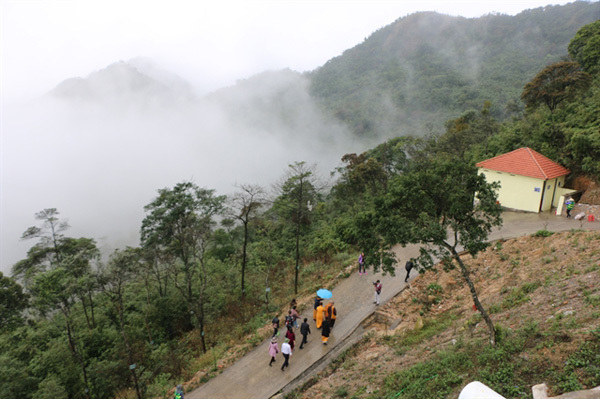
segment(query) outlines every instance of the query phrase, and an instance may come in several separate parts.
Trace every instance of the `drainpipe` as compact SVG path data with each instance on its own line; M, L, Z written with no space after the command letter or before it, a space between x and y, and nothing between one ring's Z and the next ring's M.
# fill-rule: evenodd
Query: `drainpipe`
M554 187L552 195L551 205L551 209L552 208L555 196L556 190L558 186L558 177L554 179Z
M537 213L542 212L542 207L545 194L546 188L546 184L547 180L544 180L543 185L541 190L542 190L540 203L538 211L539 212Z

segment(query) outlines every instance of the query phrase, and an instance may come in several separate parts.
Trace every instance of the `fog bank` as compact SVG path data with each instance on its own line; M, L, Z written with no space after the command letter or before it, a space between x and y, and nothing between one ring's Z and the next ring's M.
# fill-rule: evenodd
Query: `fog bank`
M321 174L326 175L338 164L342 154L365 150L369 144L350 140L345 128L322 115L311 102L304 77L290 71L263 75L206 98L191 98L189 92L175 91L150 77L128 76L127 68L110 71L110 66L98 82L96 75L66 83L77 88L61 86L49 95L33 103L2 108L2 148L1 271L7 273L15 262L23 258L34 242L22 242L19 237L30 226L37 225L34 214L46 208L57 208L61 217L69 221L68 237L94 237L105 253L115 248L139 244L138 231L144 216L143 207L154 199L158 189L173 186L180 181L191 181L199 186L215 189L219 195L235 192L235 184L260 184L267 188L283 175L288 165L296 161L316 163ZM266 103L267 98L279 100Z

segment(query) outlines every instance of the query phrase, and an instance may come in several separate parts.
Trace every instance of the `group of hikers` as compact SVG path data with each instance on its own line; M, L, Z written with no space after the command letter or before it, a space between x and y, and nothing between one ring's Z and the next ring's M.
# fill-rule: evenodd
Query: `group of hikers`
M299 329L302 336L302 340L299 348L302 350L304 345L308 343L307 337L311 332L308 318L304 318L302 323L299 327L298 322L301 317L297 309L296 299L292 299L288 313L285 317L285 324L286 330L281 348L279 350L278 341L280 322L279 317L275 316L272 321L273 333L269 347L269 354L271 358L268 366L272 366L276 359L276 355L280 352L284 357L284 362L280 369L283 371L289 366L289 359L293 352L295 345L296 337L294 329ZM323 298L316 296L313 308L313 319L316 328L321 330L321 341L326 346L335 323L337 318L337 311L334 301L330 301L324 305ZM382 288L382 284L380 279L373 283L375 293L374 304L379 305ZM367 275L365 264L365 254L361 253L358 259L359 275ZM410 272L414 266L413 262L409 260L405 264L406 273L405 282L408 282Z
M289 366L289 359L293 352L295 346L296 336L294 330L298 328L303 338L298 349L303 349L304 345L308 343L308 335L312 333L308 322L308 318L304 318L302 324L298 326L298 320L301 318L297 310L297 305L295 297L290 303L290 308L284 320L286 330L281 348L278 347L278 340L280 324L279 316L275 316L272 321L273 333L269 347L269 354L271 357L269 364L270 367L275 361L277 353L281 352L284 358L284 362L281 367L282 372ZM313 318L316 328L321 330L322 343L326 345L337 316L337 310L333 301L329 302L323 307L323 299L317 296L314 303Z
M284 319L286 331L280 349L278 343L278 338L280 334L280 318L276 315L272 321L273 332L268 351L271 358L269 364L270 367L275 362L277 353L281 353L284 357L284 361L281 367L282 372L289 366L289 360L295 347L296 335L294 331L298 329L303 338L298 349L303 349L304 345L308 343L308 335L312 333L308 322L308 318L305 317L300 325L298 321L301 317L297 309L297 303L295 298L290 301L290 307ZM315 299L313 307L313 319L316 328L321 330L321 341L326 346L335 323L337 318L337 311L334 301L329 301L324 306L324 299L318 296ZM374 304L380 305L380 296L382 289L382 284L380 280L376 280L373 284L375 291ZM361 253L358 259L359 275L367 275L365 264L365 254ZM410 273L414 266L413 262L409 260L405 265L406 275L405 282L408 282ZM183 399L183 390L180 384L175 393L176 399Z

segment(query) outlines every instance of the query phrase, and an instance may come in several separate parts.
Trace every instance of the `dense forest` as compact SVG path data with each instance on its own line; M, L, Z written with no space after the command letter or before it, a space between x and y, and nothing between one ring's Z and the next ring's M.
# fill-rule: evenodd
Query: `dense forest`
M473 19L443 15L431 12L413 14L402 18L374 33L362 43L350 49L309 74L311 81L311 93L329 113L348 124L357 136L391 137L402 135L422 135L433 132L439 133L448 119L452 119L467 111L480 108L485 101L489 101L491 115L500 120L511 117L519 110L521 89L541 68L566 56L566 47L579 28L598 19L598 3L580 1L561 6L548 6L525 11L515 16L491 15Z
M460 229L468 250L475 253L485 247L485 231L501 221L493 186L476 174L475 162L524 146L531 147L592 181L600 180L600 20L571 33L558 22L583 15L599 5L579 2L566 7L573 16L557 15L551 30L563 47L540 49L538 62L509 72L494 65L495 48L506 39L502 32L530 37L532 32L520 29L520 17L491 16L462 22L474 26L469 35L488 38L479 44L490 52L479 64L479 85L446 74L440 81L456 82L448 98L457 97L457 106L436 116L465 111L446 122L442 134L397 136L362 154L346 154L332 184L321 181L313 165L296 161L283 173L272 194L260 186L240 185L236 194L228 197L186 181L162 190L144 208L145 216L140 227L141 246L117 250L106 260L101 259L94 239L69 236L69 225L56 208L43 209L35 215L39 223L25 231L22 238L33 242L26 258L14 265L11 277L0 275L2 300L0 310L0 398L68 398L161 397L166 390L216 361L226 348L267 323L291 297L315 290L314 276L328 280L340 272L359 247L368 254L369 266L393 272L394 265L388 251L397 243L443 241L447 225L438 224L440 214ZM372 95L391 95L398 104L419 103L429 115L427 103L442 98L429 91L446 88L431 77L438 72L422 70L421 82L403 97L392 89L406 87L402 75L409 73L398 59L362 54L367 43L349 51L370 70L379 64L397 86L383 82L373 87ZM351 109L334 102L336 88L345 84L332 77L329 90L323 89L326 74L344 61L340 57L315 72L315 89L332 110ZM403 45L417 45L414 62L449 72L465 68L441 57L417 41L403 40ZM375 33L370 40L380 40L378 54L385 54L386 37L395 30L394 25ZM415 23L431 17L443 26L443 16L418 14L395 23ZM415 213L412 204L418 199L430 212ZM428 268L431 257L417 260L420 268ZM553 12L554 7L531 11L533 15ZM510 105L515 110L508 114L498 113ZM500 85L513 88L507 92L497 90ZM441 184L448 180L462 184ZM489 218L479 219L480 211Z

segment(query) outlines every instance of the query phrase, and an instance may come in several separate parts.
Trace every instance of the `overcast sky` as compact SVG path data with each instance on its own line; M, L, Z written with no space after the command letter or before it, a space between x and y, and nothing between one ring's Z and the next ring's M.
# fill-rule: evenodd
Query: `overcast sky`
M164 68L178 74L193 84L201 93L234 84L236 80L267 70L287 68L297 71L311 70L361 42L373 32L399 18L418 11L437 11L445 14L475 17L494 12L514 15L523 10L553 4L564 4L568 1L534 0L472 1L351 1L312 0L294 1L149 1L113 0L95 1L78 0L66 1L2 1L2 55L2 98L5 103L19 102L40 96L68 77L83 77L114 62L141 56L151 58Z

